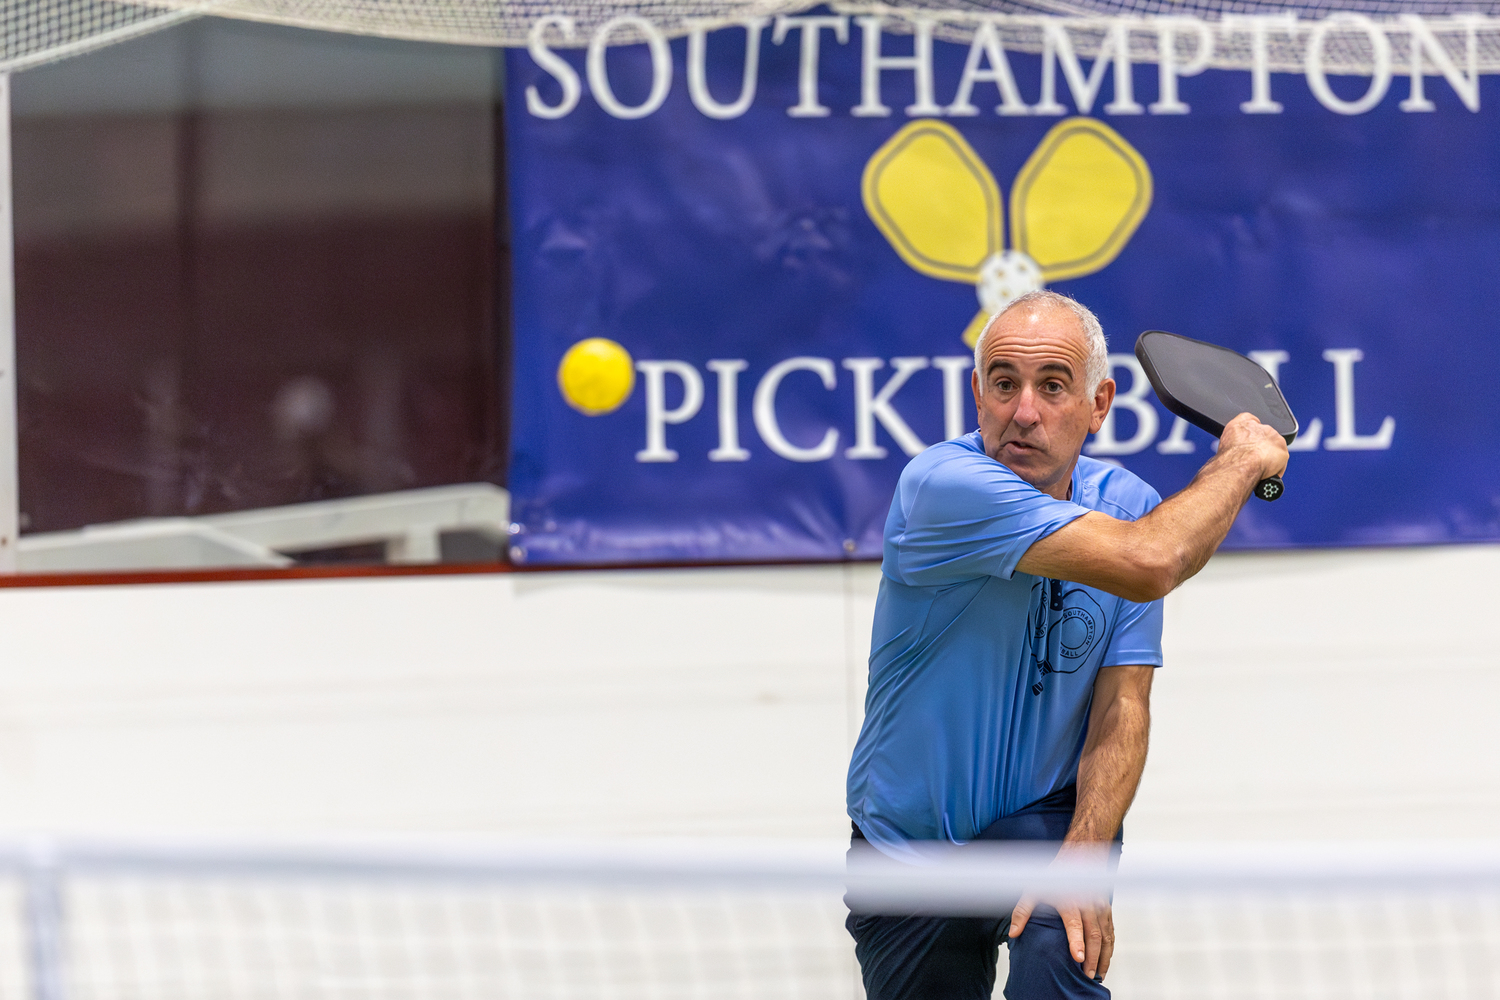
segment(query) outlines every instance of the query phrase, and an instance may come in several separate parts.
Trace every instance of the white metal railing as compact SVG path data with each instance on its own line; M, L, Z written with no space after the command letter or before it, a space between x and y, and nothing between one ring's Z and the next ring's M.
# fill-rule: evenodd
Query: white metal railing
M440 537L444 532L472 531L502 544L509 536L509 497L505 490L490 483L470 483L314 502L189 518L153 518L84 527L78 530L24 535L19 542L19 569L23 572L50 572L276 566L292 565L295 552L377 543L383 545L388 563L431 563L441 561Z

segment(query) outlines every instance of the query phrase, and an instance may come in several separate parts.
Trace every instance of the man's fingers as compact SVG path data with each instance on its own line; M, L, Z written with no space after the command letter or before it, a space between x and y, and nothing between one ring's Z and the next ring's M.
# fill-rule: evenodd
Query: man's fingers
M1028 896L1021 899L1012 911L1008 935L1011 939L1018 937L1022 932L1034 910L1036 905L1035 899Z
M1082 913L1085 929L1086 957L1083 963L1083 972L1096 981L1101 981L1109 966L1114 946L1114 932L1111 907L1108 901L1096 901L1084 907Z
M1066 904L1057 908L1067 935L1070 953L1075 961L1082 963L1086 960L1086 952L1084 920L1079 908L1074 904Z
M1098 966L1093 978L1097 981L1102 981L1110 965L1114 948L1115 937L1112 919L1112 909L1107 905L1101 909L1101 921L1104 933L1103 940Z
M1103 945L1104 933L1096 905L1084 906L1081 912L1084 931L1085 947L1085 956L1083 960L1083 971L1091 978L1095 978Z
M1274 429L1264 424L1251 414L1242 412L1227 424L1220 438L1219 446L1221 450L1233 447L1245 447L1254 449L1262 465L1263 478L1273 475L1280 475L1285 471L1288 457L1286 442Z

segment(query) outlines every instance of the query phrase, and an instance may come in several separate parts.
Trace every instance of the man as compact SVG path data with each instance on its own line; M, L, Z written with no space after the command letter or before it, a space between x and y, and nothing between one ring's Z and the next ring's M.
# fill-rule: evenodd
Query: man
M925 450L904 469L888 516L872 643L866 716L849 771L848 804L855 837L896 858L915 859L912 841L1060 840L1059 859L1107 868L1146 760L1151 679L1161 660L1161 598L1202 567L1223 539L1257 481L1284 470L1288 452L1281 436L1246 413L1226 426L1218 450L1186 489L1164 501L1141 480L1121 468L1080 456L1086 437L1099 429L1115 396L1102 329L1089 309L1056 293L1041 290L1019 298L991 321L976 344L973 383L979 430ZM1000 940L1011 948L1009 999L1110 996L1101 984L1114 948L1109 900L1048 902L1026 896L1006 919L908 917L852 913L848 921L870 1000L987 1000L992 994Z

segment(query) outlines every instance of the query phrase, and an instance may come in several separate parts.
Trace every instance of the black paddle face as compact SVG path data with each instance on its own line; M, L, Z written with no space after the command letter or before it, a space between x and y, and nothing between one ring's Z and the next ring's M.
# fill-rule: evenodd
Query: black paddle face
M1169 411L1218 438L1232 418L1246 411L1282 435L1290 446L1300 427L1275 381L1257 362L1226 348L1162 331L1147 331L1138 338L1134 351L1158 397ZM1270 501L1278 499L1285 490L1280 476L1258 482L1253 492L1259 498Z
M1227 348L1161 331L1147 331L1138 338L1134 351L1163 405L1171 412L1218 438L1229 421L1242 412L1249 412L1282 435L1289 445L1295 439L1299 426L1278 386L1266 370L1249 358Z

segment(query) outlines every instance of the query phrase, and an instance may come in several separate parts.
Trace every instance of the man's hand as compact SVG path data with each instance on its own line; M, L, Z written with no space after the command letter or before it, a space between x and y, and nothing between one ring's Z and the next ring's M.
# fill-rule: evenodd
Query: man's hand
M1058 912L1066 932L1070 952L1074 960L1082 964L1084 975L1101 982L1110 966L1115 942L1111 903L1105 894L1089 893L1054 899L1044 899L1028 892L1017 904L1011 916L1009 938L1019 937L1039 905L1050 905ZM1108 873L1110 847L1108 843L1064 843L1053 866L1081 875L1097 874L1102 879Z
M1249 413L1241 413L1229 422L1220 438L1219 454L1243 453L1260 471L1256 482L1285 472L1289 456L1288 447L1282 435Z

